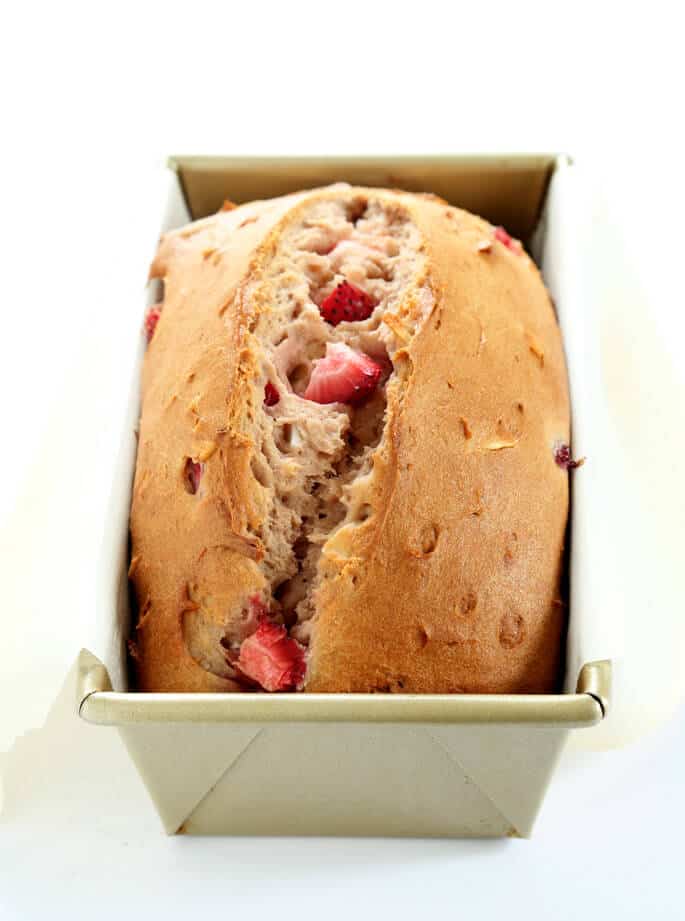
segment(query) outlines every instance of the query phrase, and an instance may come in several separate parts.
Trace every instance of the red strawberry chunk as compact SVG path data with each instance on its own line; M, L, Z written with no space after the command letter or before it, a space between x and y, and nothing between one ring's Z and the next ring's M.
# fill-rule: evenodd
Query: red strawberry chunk
M375 389L379 381L382 370L381 366L363 353L356 352L343 343L327 343L325 357L316 361L303 398L322 404L338 402L357 405L364 401Z
M156 304L149 308L145 317L144 325L147 341L149 343L153 336L161 314L161 304Z
M520 243L509 235L509 233L501 226L497 226L494 231L494 238L514 253L520 253L522 248Z
M196 494L199 488L203 472L203 464L195 462L191 458L187 458L184 471L184 478L187 491L192 494Z
M352 322L365 320L372 314L377 302L366 292L346 281L342 281L322 302L319 309L322 317L329 323L335 326L344 321Z
M254 633L242 642L238 659L234 666L268 692L295 690L302 685L305 673L304 647L288 636L285 627L273 623L263 617Z
M555 444L554 453L555 461L559 467L565 470L570 470L575 469L583 465L585 458L577 460L573 459L571 453L569 445L563 442L559 442Z
M272 406L278 403L280 399L280 395L276 387L269 381L265 384L264 401L264 405L268 407Z

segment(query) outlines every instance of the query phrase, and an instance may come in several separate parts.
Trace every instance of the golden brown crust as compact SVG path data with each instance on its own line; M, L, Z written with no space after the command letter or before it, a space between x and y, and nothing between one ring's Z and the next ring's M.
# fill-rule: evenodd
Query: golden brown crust
M558 676L563 618L559 586L568 497L567 474L554 463L553 442L569 440L569 413L565 369L559 333L547 293L529 257L497 243L483 249L493 230L486 222L427 197L377 190L407 208L426 241L427 273L396 312L396 325L415 308L420 282L432 289L436 306L417 334L394 360L401 373L389 388L386 434L375 456L369 502L374 512L364 523L338 530L325 546L306 691L503 692L552 691ZM138 686L144 690L236 691L236 683L205 668L189 652L194 636L213 637L230 611L266 586L254 533L264 513L251 469L249 381L256 375L249 331L263 305L249 295L278 241L282 226L293 219L298 203L337 193L329 189L226 211L163 237L151 274L165 279L164 309L145 360L139 448L131 516L133 555L132 576L141 615L134 639ZM191 496L183 487L185 458L206 463L200 494Z

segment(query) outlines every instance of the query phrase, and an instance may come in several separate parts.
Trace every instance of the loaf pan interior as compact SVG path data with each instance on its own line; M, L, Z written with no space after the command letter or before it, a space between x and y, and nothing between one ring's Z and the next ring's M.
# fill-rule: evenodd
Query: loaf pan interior
M517 238L528 241L533 233L542 209L548 184L558 158L554 155L488 156L458 157L347 158L341 157L313 158L233 158L178 156L170 159L170 165L178 174L189 211L195 220L216 212L227 198L238 204L258 199L263 199L338 182L377 187L392 188L437 195L450 203L480 215L497 225L502 225Z

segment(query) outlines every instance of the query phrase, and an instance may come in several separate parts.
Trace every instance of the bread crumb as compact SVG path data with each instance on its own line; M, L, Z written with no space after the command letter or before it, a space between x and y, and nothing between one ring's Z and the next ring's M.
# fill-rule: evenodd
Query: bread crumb
M459 420L462 426L464 436L466 440L472 439L472 431L468 422L466 418L460 415Z

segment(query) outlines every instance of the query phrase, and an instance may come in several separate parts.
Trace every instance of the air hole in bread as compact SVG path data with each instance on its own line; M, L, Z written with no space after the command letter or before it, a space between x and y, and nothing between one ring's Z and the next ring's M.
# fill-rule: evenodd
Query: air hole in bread
M346 212L347 220L355 227L364 216L368 206L368 201L364 198L360 197L355 199L347 205Z
M186 492L193 495L197 494L204 470L204 464L195 461L190 457L186 457L183 469L183 482Z
M284 423L276 428L275 441L278 450L283 453L287 453L293 448L293 426L289 423Z
M365 503L357 509L355 513L354 520L359 523L362 523L366 521L372 516L373 512L372 506L368 503Z
M299 363L288 373L288 379L293 391L300 396L304 392L311 373L311 366L307 363Z
M423 625L419 625L417 629L417 642L420 649L424 649L428 643L430 638L429 634L427 630Z
M251 461L251 470L254 477L261 486L266 489L270 488L273 484L273 474L270 467L266 462L261 452L259 455L253 454Z
M185 645L191 657L205 670L226 679L235 679L236 675L230 660L232 648L234 644L226 635L222 626L218 624L201 608L184 611L181 618L181 629Z

